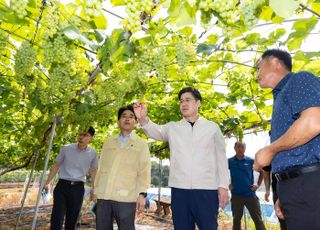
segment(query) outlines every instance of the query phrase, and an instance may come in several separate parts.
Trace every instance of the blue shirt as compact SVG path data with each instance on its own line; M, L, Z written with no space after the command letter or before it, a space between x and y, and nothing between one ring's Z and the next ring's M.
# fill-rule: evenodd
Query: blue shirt
M271 142L275 141L282 136L299 117L301 112L311 107L316 107L320 106L320 79L311 73L309 72L303 71L296 73L290 73L281 80L273 90L274 101L271 125ZM304 166L320 162L320 134L305 144L290 150L288 150L277 153L272 162L272 173L288 171L291 168Z
M254 161L251 157L244 156L244 158L240 160L235 156L233 157L228 159L230 173L231 175L232 190L231 191L232 194L244 196L248 197L252 197L256 196L255 192L251 190L253 183L254 185L253 166Z
M123 136L122 133L119 133L120 147L121 148L123 148L124 147L127 140L131 137L132 133L128 134L127 136Z

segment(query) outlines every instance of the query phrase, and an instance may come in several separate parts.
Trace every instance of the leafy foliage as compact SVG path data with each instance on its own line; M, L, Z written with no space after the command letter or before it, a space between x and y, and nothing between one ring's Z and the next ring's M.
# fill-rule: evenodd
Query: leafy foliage
M200 90L204 98L201 108L201 115L220 124L225 136L235 135L240 138L249 129L256 131L268 129L271 112L271 90L262 90L257 85L254 66L261 53L269 47L279 47L293 51L294 70L307 69L319 75L319 52L308 53L301 50L301 45L319 26L320 7L318 1L309 1L299 4L298 8L292 9L297 18L290 29L284 25L284 14L279 14L268 1L231 1L227 4L219 0L171 0L149 1L126 1L112 0L110 4L125 7L129 15L135 15L132 25L128 26L131 18L124 18L124 28L117 28L107 35L105 31L111 16L105 12L105 2L98 0L76 0L65 3L55 0L19 0L21 7L19 8L5 0L0 0L0 123L1 132L0 145L0 166L6 171L30 166L37 152L41 153L36 168L41 168L50 131L54 116L61 118L56 130L51 161L57 154L61 145L74 141L78 131L87 129L91 124L98 129L93 145L99 151L105 136L116 132L116 112L119 107L139 99L148 104L149 115L152 120L159 123L180 119L177 94L183 86L194 86ZM169 157L168 144L154 142L151 146L152 153L161 158ZM263 23L275 23L267 32L262 32Z
M168 187L169 173L169 167L168 165L160 166L160 164L154 161L152 161L151 168L151 183L153 187L159 187L160 185L160 177L161 179L161 187ZM161 173L161 178L160 175L160 171Z

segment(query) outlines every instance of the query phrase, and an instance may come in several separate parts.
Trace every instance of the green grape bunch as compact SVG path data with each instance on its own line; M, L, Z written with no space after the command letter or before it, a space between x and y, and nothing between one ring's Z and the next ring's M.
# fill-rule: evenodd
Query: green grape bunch
M22 18L20 19L24 18L27 14L26 7L27 9L28 1L26 0L11 0L10 2L10 6L12 10L16 13L17 17Z
M93 18L94 17L99 17L101 14L102 7L102 3L98 0L85 0L85 3L86 7L84 9L85 14L88 15L88 16Z
M231 24L233 24L238 20L239 16L238 12L236 8L237 1L232 0L228 1L222 0L200 0L199 5L199 7L202 13L201 14L201 19L203 23L209 23L213 13L214 12L217 14L223 19L224 23Z
M48 36L52 38L57 32L59 27L59 17L60 13L59 10L59 6L56 1L49 1L47 5L47 12L45 16L44 15L44 20L46 28L45 32Z
M156 67L154 65L154 61L157 55L157 54L155 51L155 49L150 49L150 47L139 47L138 50L139 55L137 57L134 61L131 75L136 75L142 78L148 76L146 75L150 75Z
M32 74L33 68L37 59L37 55L36 52L30 44L30 43L26 41L21 44L21 45L14 56L15 62L15 63L14 67L16 76L20 77L29 76Z
M153 66L159 78L160 77L165 77L166 75L166 69L170 62L167 54L166 49L162 48L161 49L160 48L155 56L154 54L153 62Z
M45 41L44 50L44 60L43 62L44 66L49 66L53 63L64 63L68 62L70 55L69 56L70 53L64 38L63 35L58 34L54 39L49 39Z
M187 44L179 43L177 44L176 45L176 61L178 65L180 68L180 72L183 73L186 69L191 61L195 58L196 54L196 52L194 48L191 44Z
M240 6L239 9L241 15L242 15L244 22L244 23L247 27L251 28L258 23L258 18L259 10L260 6L264 4L265 2L265 0L245 0L243 1L242 1Z
M127 18L122 21L122 23L125 29L134 33L141 30L141 13L143 13L150 14L154 6L154 1L152 0L125 0L126 8L126 12L128 16Z

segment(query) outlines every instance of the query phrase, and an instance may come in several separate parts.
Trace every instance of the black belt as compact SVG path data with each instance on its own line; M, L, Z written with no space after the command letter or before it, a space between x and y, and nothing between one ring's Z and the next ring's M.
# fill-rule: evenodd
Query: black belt
M290 170L286 172L276 173L274 174L278 182L279 181L283 181L289 179L295 178L301 175L303 175L309 173L315 172L320 170L320 164L313 164L315 165L311 165L298 168Z
M74 185L83 184L85 183L82 181L71 181L63 179L59 179L59 182L70 185Z

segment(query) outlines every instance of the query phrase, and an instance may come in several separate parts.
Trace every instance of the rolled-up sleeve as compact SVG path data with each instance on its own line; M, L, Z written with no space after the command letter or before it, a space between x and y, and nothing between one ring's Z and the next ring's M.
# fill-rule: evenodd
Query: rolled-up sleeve
M98 167L98 163L99 159L96 151L93 158L94 159L92 159L90 167L93 169L97 169Z
M56 157L55 161L61 165L64 160L65 156L65 147L62 147L59 152L58 156Z

